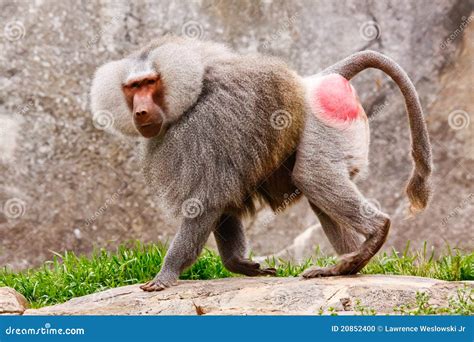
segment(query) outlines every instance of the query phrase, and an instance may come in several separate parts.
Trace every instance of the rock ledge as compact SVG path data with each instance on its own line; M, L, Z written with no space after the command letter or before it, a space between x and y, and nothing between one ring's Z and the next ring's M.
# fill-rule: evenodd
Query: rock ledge
M8 287L0 287L0 315L6 315L10 314L17 315L21 314L25 311L28 306L27 300L19 293L12 288Z
M325 278L306 280L299 278L233 278L204 281L180 281L178 285L162 292L147 293L140 290L138 284L113 289L73 299L65 303L39 309L26 309L24 315L199 315L203 314L220 315L311 315L318 314L322 309L325 313L331 307L340 314L354 314L354 306L357 299L361 305L373 309L379 314L393 314L393 307L414 302L416 293L421 290L430 294L430 303L446 307L448 298L456 295L457 289L466 285L474 287L474 282L448 282L426 278L402 276L355 275L357 276Z

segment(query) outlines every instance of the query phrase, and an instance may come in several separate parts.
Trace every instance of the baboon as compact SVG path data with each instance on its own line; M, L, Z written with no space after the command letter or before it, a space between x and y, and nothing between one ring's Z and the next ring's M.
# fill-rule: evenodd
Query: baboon
M260 200L276 210L290 193L306 197L340 258L335 266L323 268L312 267L303 273L305 278L354 274L361 270L383 245L390 227L390 218L363 197L353 180L367 170L369 139L368 119L349 80L361 71L370 68L381 69L395 81L404 96L411 132L414 169L406 190L413 212L426 208L430 195L429 177L432 169L431 147L417 92L404 70L390 58L373 51L358 52L312 77L301 77L276 58L259 55L241 55L220 44L176 37L163 37L125 58L105 64L96 71L91 90L92 112L96 115L110 115L113 121L108 131L141 141L142 166L145 178L152 192L173 215L182 217L182 224L170 246L161 269L154 279L140 287L146 291L158 291L175 284L181 272L194 263L210 234L214 233L223 263L228 270L249 276L274 275L276 269L262 267L248 258L241 217L255 213L255 203Z

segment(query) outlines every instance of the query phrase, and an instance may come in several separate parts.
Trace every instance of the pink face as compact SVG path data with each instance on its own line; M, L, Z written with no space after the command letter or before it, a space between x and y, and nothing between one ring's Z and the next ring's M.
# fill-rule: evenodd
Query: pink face
M315 85L311 99L313 107L319 109L318 112L322 119L326 119L331 122L349 122L359 118L360 106L354 90L347 79L337 74L330 74L332 75L323 76Z
M163 122L163 114L166 110L164 99L164 85L159 75L150 75L131 80L122 86L123 94L132 113L135 126L141 135L147 138L152 138L160 133Z

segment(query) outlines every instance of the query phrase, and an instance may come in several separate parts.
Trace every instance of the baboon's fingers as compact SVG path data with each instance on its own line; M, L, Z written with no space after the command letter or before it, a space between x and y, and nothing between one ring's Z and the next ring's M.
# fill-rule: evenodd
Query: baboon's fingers
M334 267L319 267L313 266L306 270L301 274L303 278L309 279L310 278L325 277L332 276L336 275L334 271L335 271Z
M232 272L242 274L248 276L276 275L276 268L260 268L260 264L253 261L249 259L241 259L233 258L226 261L225 264L226 268Z
M167 285L157 280L152 280L140 286L140 289L147 292L161 291L168 287Z
M267 275L276 276L276 269L274 268L265 268L260 271L262 271L262 275Z

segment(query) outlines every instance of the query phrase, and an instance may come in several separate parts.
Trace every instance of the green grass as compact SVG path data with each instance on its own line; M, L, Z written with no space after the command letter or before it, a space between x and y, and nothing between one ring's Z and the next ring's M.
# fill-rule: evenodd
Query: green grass
M10 286L23 294L34 308L60 303L76 297L115 287L139 283L149 280L159 271L167 248L162 245L146 245L136 242L131 244L121 246L114 252L99 250L88 256L78 256L71 252L67 252L61 255L57 253L51 261L45 263L42 267L17 273L6 269L0 270L0 286ZM412 275L448 280L474 280L474 253L465 253L447 248L443 256L435 257L433 251L428 253L426 247L421 251L411 253L408 246L402 254L395 251L378 255L363 269L362 273L373 274ZM225 269L218 255L214 251L205 250L196 263L182 274L181 279L212 279L236 276ZM327 266L336 263L336 257L322 255L318 249L314 256L299 266L286 261L273 259L266 261L267 265L277 267L277 275L282 277L295 276L311 265Z
M440 307L429 303L430 295L425 292L417 292L416 297L415 304L409 305L411 304L404 305L394 308L394 312L397 314L406 315L472 315L474 312L474 290L467 286L459 288L456 295L448 299L448 307Z
M400 315L472 315L474 312L474 289L466 285L458 289L456 294L448 299L448 305L445 307L441 307L430 303L431 295L426 292L416 292L415 303L398 306L393 308L393 314ZM356 299L354 309L355 315L367 316L372 315L377 315L377 311L374 309L362 304L360 299ZM329 307L326 312L322 306L316 314L322 315L326 313L332 315L339 315L334 307Z
M367 274L408 275L415 276L426 277L449 281L464 280L474 280L474 252L468 253L463 253L459 250L446 247L444 254L435 258L435 250L431 249L429 253L425 242L422 251L411 251L408 243L405 249L401 254L395 250L390 253L385 252L377 255L371 261L360 273ZM277 267L277 276L296 276L311 265L315 265L323 267L335 264L338 258L331 256L325 256L317 249L313 258L306 260L302 265L295 265L290 262L272 259L266 262L273 267Z

